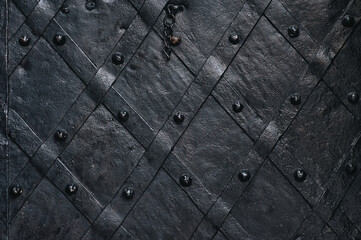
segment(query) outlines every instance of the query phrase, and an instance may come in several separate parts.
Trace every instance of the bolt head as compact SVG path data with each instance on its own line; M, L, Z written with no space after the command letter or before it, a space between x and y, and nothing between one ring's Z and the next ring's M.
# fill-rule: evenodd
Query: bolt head
M181 113L179 112L175 114L173 118L176 123L179 124L183 122L185 118L185 116Z
M131 187L127 187L125 188L124 188L123 192L123 196L127 199L132 199L135 195L135 190Z
M181 37L174 36L170 36L170 43L172 46L176 46L180 44L181 42Z
M295 93L291 95L290 100L291 104L295 105L299 105L301 103L302 99L300 94L296 93Z
M356 92L350 92L348 95L348 101L353 104L355 104L359 101L360 97L358 93Z
M354 175L352 174L356 173L357 169L357 165L351 162L350 162L348 163L347 163L345 167L345 171L350 175Z
M303 170L301 169L297 169L296 171L295 169L294 175L294 179L297 181L301 182L305 181L306 177L307 177L307 173Z
M63 130L57 130L55 134L55 139L59 141L63 141L66 140L67 136L67 132Z
M290 26L288 29L288 35L292 38L294 38L298 36L299 34L299 28L297 26L293 25L294 26Z
M66 14L69 13L70 9L71 8L67 5L64 5L61 9L62 12Z
M23 37L22 35L19 39L19 44L22 46L28 46L30 44L31 40L31 38L25 35Z
M96 5L94 1L90 1L86 3L86 8L90 11L94 9Z
M71 194L75 194L78 190L78 189L77 185L73 184L69 184L68 186L67 184L66 191L67 193L71 195Z
M238 113L242 111L244 107L242 103L240 101L236 101L238 102L235 102L232 106L234 112Z
M20 196L23 192L23 190L21 186L17 185L12 187L11 186L10 192L12 196L16 197Z
M119 120L123 122L128 120L129 118L129 113L126 111L120 111L118 114L118 116Z
M56 45L60 46L64 44L65 44L66 41L66 37L64 35L60 34L55 34L53 40L53 41Z
M342 20L342 25L345 27L352 27L354 25L355 21L354 17L353 17L349 15L345 15L343 19Z
M250 180L251 176L250 172L248 170L244 169L240 170L240 171L238 175L240 181L242 182L246 182Z
M231 35L230 33L229 40L232 44L237 44L240 42L240 38L239 35L238 35L234 33L232 33Z
M182 174L180 178L179 177L179 182L181 185L182 186L187 187L191 185L192 183L192 178L187 174Z
M118 53L114 53L112 56L112 60L113 64L118 65L119 65L124 63L124 56L120 53L116 52Z

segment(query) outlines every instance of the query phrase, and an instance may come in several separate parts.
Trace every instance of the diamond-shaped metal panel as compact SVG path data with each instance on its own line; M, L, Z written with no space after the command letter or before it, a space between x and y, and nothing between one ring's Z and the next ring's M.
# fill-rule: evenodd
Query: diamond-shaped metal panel
M360 70L360 0L287 1L283 0L72 0L5 0L0 3L0 70L1 76L0 101L0 187L0 239L75 239L90 240L115 239L209 239L223 240L242 239L254 240L273 239L288 240L359 239L361 235L360 202L360 147L361 143Z

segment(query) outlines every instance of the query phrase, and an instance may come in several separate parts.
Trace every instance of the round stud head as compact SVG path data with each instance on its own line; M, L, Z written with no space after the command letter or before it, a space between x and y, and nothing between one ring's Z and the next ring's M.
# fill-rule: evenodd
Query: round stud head
M298 170L295 170L294 175L294 179L297 181L302 182L306 179L307 175L307 174L304 170L300 169L296 169Z
M357 165L351 162L347 163L345 167L345 171L350 175L352 175L356 173L357 169Z
M248 170L244 169L240 170L240 171L238 175L240 181L242 182L246 182L250 180L251 176L250 172Z
M27 36L21 36L19 39L19 44L22 46L28 46L30 44L31 40L31 38Z
M293 93L295 94L292 94L290 98L290 102L294 105L298 105L300 104L302 99L301 100L301 95L297 93Z
M55 134L55 139L59 141L64 141L67 137L67 132L63 130L57 130Z
M64 5L61 9L62 12L66 14L69 13L70 9L71 8L67 5Z
M113 64L118 65L123 64L124 62L124 56L120 53L116 52L118 53L114 53L112 57L112 60Z
M175 114L173 118L176 123L179 124L183 122L185 118L185 117L181 112L180 114L179 112Z
M231 35L230 33L229 40L232 44L237 44L240 42L240 38L239 35L238 35L234 33L232 33Z
M176 46L180 44L181 42L181 38L176 36L170 36L170 43L172 46Z
M118 116L119 120L123 122L128 120L129 118L129 113L126 111L120 111L118 114Z
M235 102L232 106L234 112L238 113L242 111L244 107L241 103L242 102L236 101L238 102Z
M54 39L53 37L53 41L56 45L60 46L64 44L65 44L66 40L66 37L64 35L60 34L55 34Z
M132 199L135 195L135 190L131 187L127 187L125 188L124 188L123 192L123 196L127 199Z
M15 186L13 186L10 190L11 195L15 197L20 196L23 192L23 190L21 186L17 185Z
M297 26L293 25L294 26L290 26L288 29L288 35L292 38L294 38L298 36L299 34L299 28Z
M182 174L180 178L179 177L179 182L181 185L182 186L187 187L191 185L192 183L192 178L187 174Z
M67 193L71 195L71 194L75 194L78 190L78 187L74 184L69 184L68 186L67 184L66 191Z
M353 17L349 15L345 15L343 19L342 20L342 25L345 27L352 27L354 25L355 21L354 17Z
M94 1L90 1L86 3L86 8L91 11L92 10L94 9L96 5Z
M348 101L353 104L355 104L359 101L360 97L358 93L356 92L350 92L348 95Z

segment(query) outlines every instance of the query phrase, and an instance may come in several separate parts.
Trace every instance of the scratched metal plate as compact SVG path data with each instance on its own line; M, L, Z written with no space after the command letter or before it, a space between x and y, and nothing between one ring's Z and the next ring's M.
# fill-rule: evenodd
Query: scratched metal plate
M0 163L0 239L77 239L88 240L111 239L143 239L290 240L361 239L361 122L361 41L361 0L288 1L284 0L57 0L7 0L0 2L1 102ZM173 35L181 39L180 45L172 46L169 60L163 51L166 44L164 18L169 18L169 4L183 6L181 10L174 13Z

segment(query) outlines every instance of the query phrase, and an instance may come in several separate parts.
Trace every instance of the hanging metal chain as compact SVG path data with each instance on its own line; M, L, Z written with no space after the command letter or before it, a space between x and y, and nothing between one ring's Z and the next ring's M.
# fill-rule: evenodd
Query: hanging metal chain
M173 35L174 26L176 21L175 19L175 15L179 12L184 10L184 6L180 5L168 4L166 7L166 14L163 20L164 30L163 29L164 44L165 46L163 51L169 61L172 50L172 46L175 46L180 44L181 42L181 38Z

